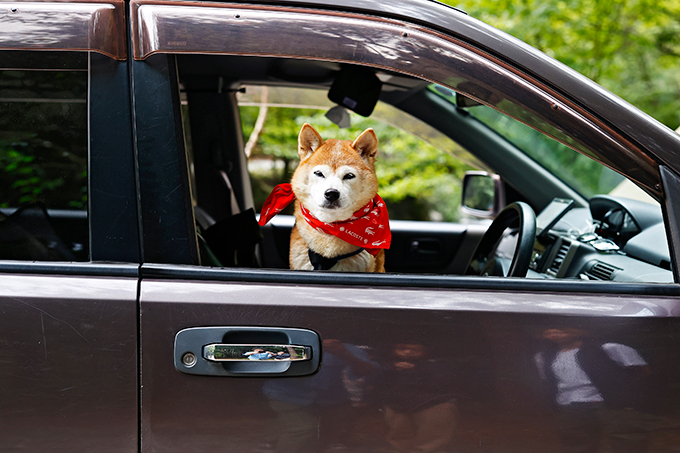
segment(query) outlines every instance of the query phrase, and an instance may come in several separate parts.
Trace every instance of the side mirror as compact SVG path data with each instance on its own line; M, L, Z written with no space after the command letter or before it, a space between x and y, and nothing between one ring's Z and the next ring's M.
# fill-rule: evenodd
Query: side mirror
M505 199L502 182L500 176L496 174L492 174L482 171L468 171L465 175L463 181L462 199L461 208L463 212L472 216L480 218L494 218L505 207Z

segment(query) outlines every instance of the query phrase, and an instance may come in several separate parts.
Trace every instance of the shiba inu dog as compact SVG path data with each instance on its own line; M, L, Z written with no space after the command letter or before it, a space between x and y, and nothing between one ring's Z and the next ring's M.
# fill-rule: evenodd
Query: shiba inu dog
M292 269L375 272L384 272L384 249L389 248L391 237L387 210L384 202L377 193L378 185L374 164L378 153L378 140L373 130L368 128L353 141L330 139L324 141L318 132L308 124L303 124L298 139L298 151L300 162L289 184L278 185L263 206L260 221L261 226L294 200L296 222L291 234L289 262Z

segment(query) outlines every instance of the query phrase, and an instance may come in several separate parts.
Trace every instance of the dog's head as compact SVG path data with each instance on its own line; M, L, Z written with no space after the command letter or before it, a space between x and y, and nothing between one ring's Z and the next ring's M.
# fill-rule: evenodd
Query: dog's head
M367 129L353 141L329 139L324 141L316 130L308 124L304 124L299 134L298 149L300 163L293 176L291 183L297 199L319 220L328 223L350 219L353 213L365 205L377 194L378 186L374 165L378 152L378 141L373 129Z

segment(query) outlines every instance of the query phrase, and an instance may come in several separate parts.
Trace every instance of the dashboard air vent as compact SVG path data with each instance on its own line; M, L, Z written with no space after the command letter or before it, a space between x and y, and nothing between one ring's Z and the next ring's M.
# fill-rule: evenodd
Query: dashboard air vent
M590 279L595 280L607 281L612 280L613 275L615 271L620 270L617 268L602 262L596 261L594 265L591 268L586 274Z
M556 276L569 251L570 243L564 240L560 245L558 250L552 262L547 271L551 276Z

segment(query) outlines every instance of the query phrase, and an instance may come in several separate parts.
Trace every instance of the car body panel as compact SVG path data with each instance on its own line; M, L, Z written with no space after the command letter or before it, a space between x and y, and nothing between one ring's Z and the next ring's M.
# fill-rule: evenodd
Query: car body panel
M1 438L3 451L129 451L137 449L137 321L137 279L128 277L33 275L16 273L0 275L0 294L2 353L2 367L0 373L3 397Z
M558 449L559 422L534 360L550 330L578 329L594 342L622 344L639 352L656 377L643 383L660 392L639 392L644 404L633 408L634 418L657 417L645 437L663 446L675 432L676 416L660 395L680 380L680 372L665 344L674 344L678 303L677 285L463 277L442 275L314 273L266 269L218 269L160 264L193 261L154 246L155 260L142 265L141 301L142 449L146 451L181 451L189 448L264 451L320 451L345 448L354 451L374 451L389 447L409 451L395 439L394 417L436 408L448 423L444 430L456 441L443 450L471 451L486 447L492 451L548 451ZM625 173L658 198L663 198L656 159L620 132L543 80L537 80L476 47L469 39L445 35L402 17L397 20L355 14L339 6L336 11L245 5L134 1L133 5L135 66L146 71L163 68L156 89L168 100L180 86L172 68L179 62L192 69L204 54L293 58L363 64L402 73L417 75L483 101L480 88L501 86L498 91L572 131L591 151ZM321 364L317 375L298 377L246 377L189 375L175 369L175 337L182 329L203 327L266 329L312 329L322 339ZM151 195L155 212L144 228L158 245L184 239L185 229L169 237L158 221L166 211L186 209L175 184L142 188L141 198ZM417 230L407 225L402 233L396 228L398 256L408 261L403 271L428 271L407 258ZM264 247L277 249L277 267L285 267L286 224L264 240ZM145 150L148 143L168 143L162 162L175 162L177 138L170 134L143 137ZM401 344L426 351L418 360L400 365L394 354ZM145 180L160 181L170 165L153 166L144 151ZM473 87L451 82L451 73L469 79L489 77ZM446 229L460 243L475 242L458 226ZM203 85L186 85L191 112L192 90L210 90L212 78ZM155 104L139 90L140 112ZM206 67L229 65L213 59ZM164 110L166 126L175 120ZM223 80L216 68L213 81ZM190 54L190 58L175 58L175 54ZM425 243L434 238L428 229Z

